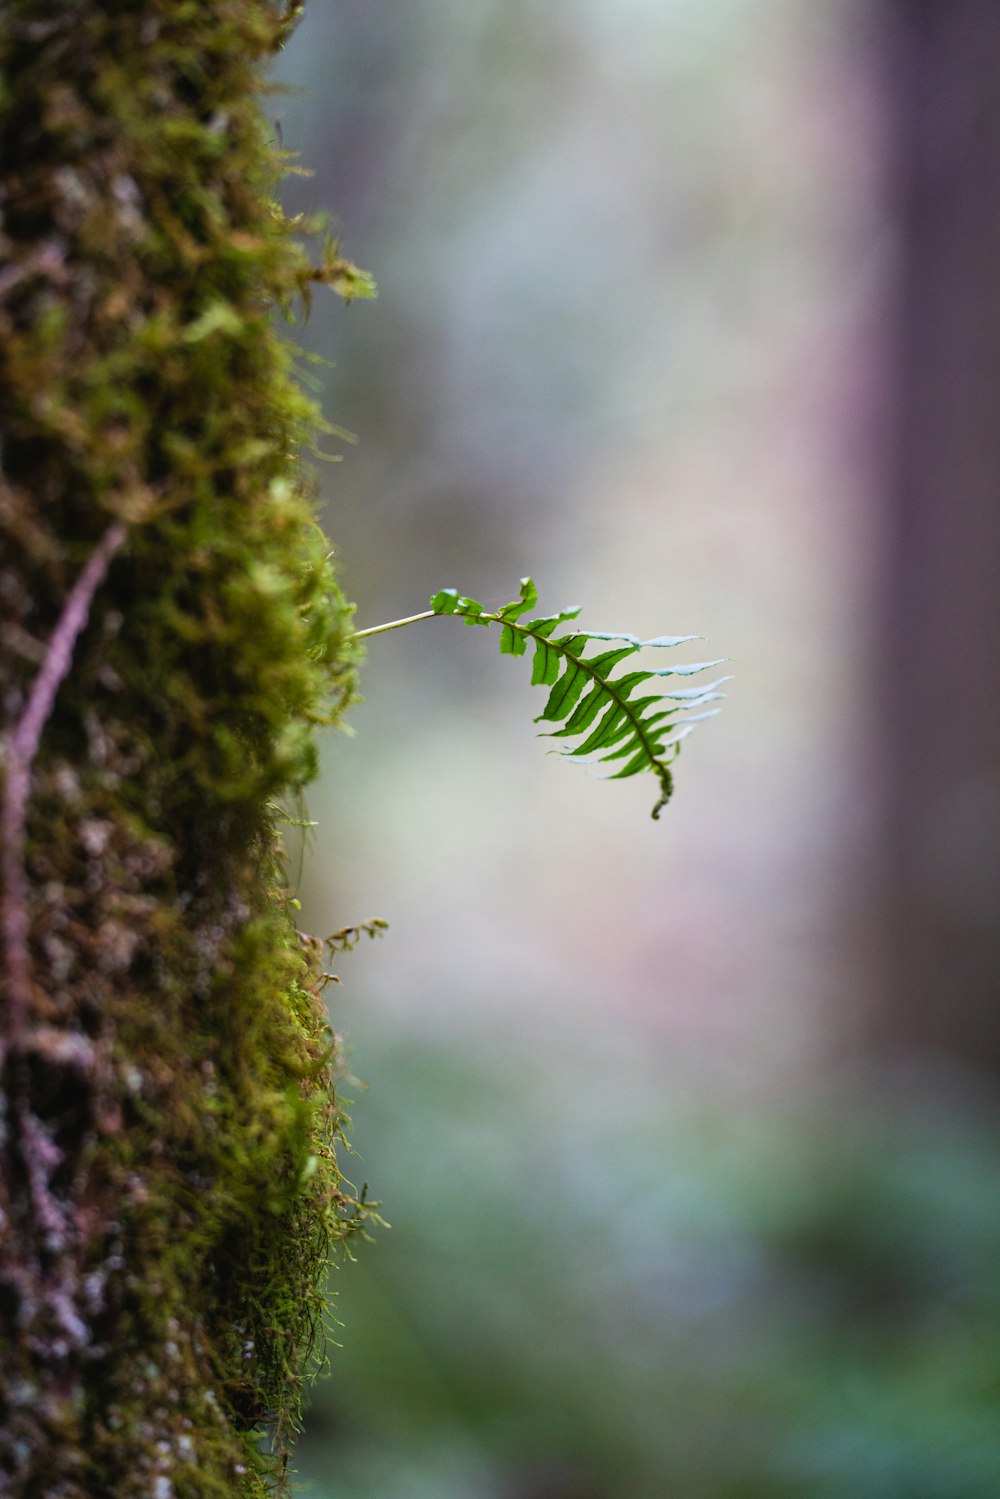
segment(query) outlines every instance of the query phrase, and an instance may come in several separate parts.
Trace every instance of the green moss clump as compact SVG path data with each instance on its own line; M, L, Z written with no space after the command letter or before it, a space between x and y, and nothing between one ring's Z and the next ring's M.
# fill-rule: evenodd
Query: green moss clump
M7 1038L0 1276L0 1485L6 1493L58 1499L261 1495L281 1479L306 1371L321 1339L324 1275L334 1246L362 1225L365 1211L341 1176L335 1153L342 1121L332 1082L336 1061L310 945L297 935L283 876L274 799L296 792L315 772L314 725L337 720L354 692L351 612L337 587L300 462L319 425L272 319L320 280L349 293L366 292L366 280L330 248L316 267L273 200L282 165L260 106L266 65L299 8L256 0L6 0L0 27L0 722L8 748L72 584L112 522L124 522L127 536L95 598L32 767L25 864L30 887L31 1012L25 1035Z

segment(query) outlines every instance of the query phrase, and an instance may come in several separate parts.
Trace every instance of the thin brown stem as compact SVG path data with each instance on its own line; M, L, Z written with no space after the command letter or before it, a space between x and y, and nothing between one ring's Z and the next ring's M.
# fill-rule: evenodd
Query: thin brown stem
M79 635L87 622L93 598L106 576L110 562L125 540L127 528L117 521L109 527L73 585L58 620L18 723L5 738L3 795L0 805L0 870L3 885L0 921L7 975L6 1050L16 1051L21 1045L31 1005L29 941L29 885L25 861L26 825L32 766L59 689L68 672Z

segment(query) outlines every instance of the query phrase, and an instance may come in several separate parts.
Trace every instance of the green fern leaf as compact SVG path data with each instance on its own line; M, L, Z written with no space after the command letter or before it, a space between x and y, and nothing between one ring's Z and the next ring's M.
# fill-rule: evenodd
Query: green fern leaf
M616 666L650 648L672 648L693 641L697 636L659 636L644 642L634 634L586 631L575 626L562 633L555 633L581 613L578 605L550 615L525 618L537 604L537 591L531 578L522 579L519 598L495 610L452 589L442 589L431 598L431 614L456 615L470 625L500 625L500 652L514 656L525 655L529 642L533 644L532 683L550 688L544 709L534 721L563 725L550 731L545 737L579 741L552 751L591 763L626 761L622 767L609 772L605 779L624 779L648 770L658 778L660 793L652 814L656 819L672 793L672 767L681 743L697 723L719 711L708 706L724 696L718 690L729 678L723 676L703 686L651 692L636 698L636 690L660 678L685 677L722 665L722 659L629 671L615 678ZM593 643L611 647L586 654Z

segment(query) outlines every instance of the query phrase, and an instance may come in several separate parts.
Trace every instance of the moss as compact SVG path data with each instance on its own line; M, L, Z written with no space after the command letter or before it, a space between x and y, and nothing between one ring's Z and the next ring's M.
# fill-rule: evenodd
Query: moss
M342 1121L332 1084L337 1052L320 1002L314 948L298 936L285 889L277 824L280 799L296 793L315 772L314 725L336 721L354 693L350 611L337 587L301 461L320 424L295 379L295 355L273 325L317 281L364 293L366 281L329 246L316 267L272 199L282 166L261 110L264 71L298 7L240 0L6 0L0 27L0 699L8 788L13 738L73 583L114 521L127 535L97 591L32 764L24 862L30 901L30 1013L24 1033L6 1037L0 1325L0 1488L55 1499L260 1495L281 1478L306 1373L322 1339L322 1285L332 1250L365 1218L335 1159Z

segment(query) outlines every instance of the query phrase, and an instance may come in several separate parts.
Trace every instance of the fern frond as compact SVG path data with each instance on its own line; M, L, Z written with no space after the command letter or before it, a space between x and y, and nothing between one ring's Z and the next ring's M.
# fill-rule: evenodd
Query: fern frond
M672 766L683 740L700 720L714 716L726 675L701 686L639 692L659 679L689 677L722 664L722 659L612 674L623 662L649 648L673 648L699 638L695 636L661 636L645 641L632 634L586 631L576 627L559 631L579 615L579 606L525 619L537 605L537 591L532 579L522 579L519 598L495 610L452 589L442 589L432 597L430 613L412 619L446 615L461 617L468 626L500 625L500 652L521 657L533 645L532 683L550 688L547 703L535 723L560 724L544 737L578 742L557 747L558 753L589 763L625 762L602 779L623 779L649 770L659 781L660 793L651 815L656 819L672 793ZM586 654L595 642L601 649Z

